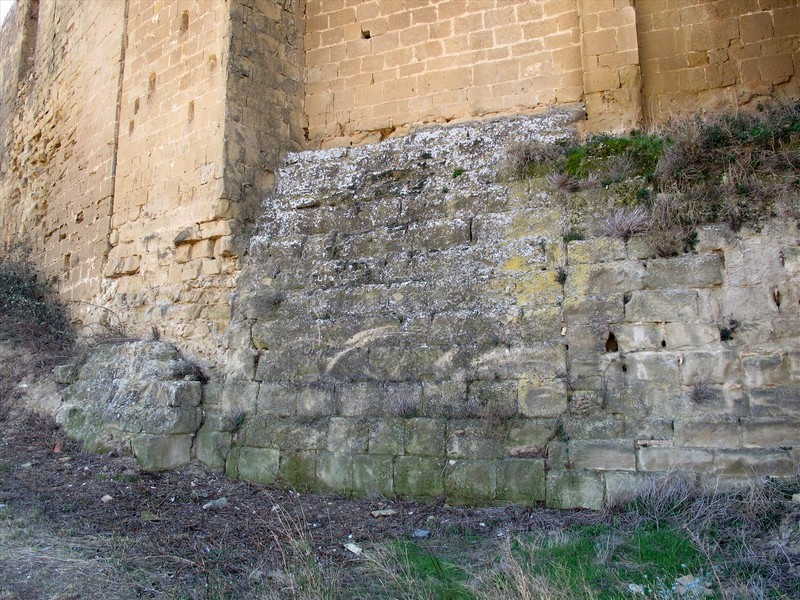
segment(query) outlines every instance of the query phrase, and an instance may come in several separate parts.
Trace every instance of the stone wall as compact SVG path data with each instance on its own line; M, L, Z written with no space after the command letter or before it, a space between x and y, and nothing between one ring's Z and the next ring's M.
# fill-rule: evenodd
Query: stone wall
M797 76L800 66L800 2L796 0L752 0L726 1L700 0L673 2L652 0L636 3L636 24L638 28L645 108L648 120L654 124L676 113L719 106L734 106L769 97L788 99L797 98L800 91L800 80Z
M428 129L375 145L290 154L280 172L277 191L269 197L237 289L234 318L227 335L227 376L221 396L206 401L207 418L196 446L199 458L240 478L345 492L446 496L450 502L541 501L555 507L599 507L646 476L686 469L733 485L755 475L792 476L800 463L800 419L798 378L800 306L797 283L798 227L794 221L774 221L760 230L731 231L718 225L701 229L694 253L659 259L644 239L622 240L601 237L565 242L564 232L572 220L563 196L541 179L517 182L502 161L508 144L518 141L568 138L574 116L564 112Z
M26 243L32 247L35 259L46 277L56 282L65 299L91 301L100 290L112 208L115 139L125 3L111 3L101 12L84 3L23 1L3 26L3 40L13 40L12 31L22 38L20 52L7 54L3 68L4 92L2 116L3 130L3 166L0 190L3 200L0 222L6 244Z
M226 219L228 206L223 197L225 96L229 28L227 4L191 0L167 3L148 0L138 0L132 4L127 23L127 40L120 109L120 125L112 228L101 303L121 313L134 332L149 331L150 324L166 330L169 339L181 339L194 351L198 341L225 329L227 296L236 262L229 251L231 228Z
M443 122L458 118L510 113L541 106L581 101L583 92L578 5L572 0L548 0L540 2L512 0L381 2L377 0L358 2L308 0L305 45L307 57L306 107L311 143L326 139L328 145L340 145L350 138L372 140L420 122Z

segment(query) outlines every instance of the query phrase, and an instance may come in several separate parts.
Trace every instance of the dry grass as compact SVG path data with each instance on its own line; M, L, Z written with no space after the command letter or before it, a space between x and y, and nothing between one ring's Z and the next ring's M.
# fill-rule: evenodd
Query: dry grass
M601 228L604 234L610 236L619 238L627 242L633 236L647 232L650 226L650 216L644 208L639 207L629 209L623 208L618 209L613 212L601 222Z

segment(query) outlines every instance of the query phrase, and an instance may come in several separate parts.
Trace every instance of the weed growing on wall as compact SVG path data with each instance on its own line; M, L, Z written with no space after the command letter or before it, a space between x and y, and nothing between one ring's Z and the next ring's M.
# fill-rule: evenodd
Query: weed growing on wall
M636 131L620 136L604 134L591 136L583 143L565 147L555 144L515 144L509 147L507 159L513 173L520 178L546 177L551 188L562 193L604 188L613 205L603 221L603 233L627 240L632 235L646 233L656 253L662 256L670 256L690 249L693 230L704 223L726 223L735 230L747 223L756 223L772 216L800 216L800 102L774 105L754 113L722 113L673 119L660 130L650 133ZM635 231L624 225L634 216L636 223Z

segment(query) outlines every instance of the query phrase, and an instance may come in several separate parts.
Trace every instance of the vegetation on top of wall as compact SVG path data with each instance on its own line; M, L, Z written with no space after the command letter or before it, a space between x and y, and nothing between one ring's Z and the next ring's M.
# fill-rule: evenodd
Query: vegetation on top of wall
M668 256L691 248L693 229L704 223L727 223L736 231L745 223L755 223L770 216L800 216L800 102L773 105L752 113L719 113L671 120L662 129L649 133L634 131L627 135L615 136L604 134L591 136L582 144L565 145L536 143L512 146L508 152L509 165L515 175L522 178L546 177L550 186L557 191L573 193L603 188L613 200L600 220L602 233L628 239L633 235L646 232L657 254Z

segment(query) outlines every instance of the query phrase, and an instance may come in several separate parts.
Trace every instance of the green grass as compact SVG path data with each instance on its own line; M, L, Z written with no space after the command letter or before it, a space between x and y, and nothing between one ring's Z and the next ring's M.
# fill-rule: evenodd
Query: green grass
M589 229L619 209L648 211L649 220L647 236L658 256L669 256L691 250L691 236L696 227L710 223L726 223L735 231L745 225L756 226L763 220L777 216L800 218L800 101L763 107L759 112L719 113L674 119L655 132L632 131L629 135L599 134L570 145L512 144L507 151L511 172L520 179L542 178L570 180L571 186L558 188L575 197L567 202L571 221Z
M473 600L476 596L465 584L468 578L467 572L459 566L440 557L416 543L408 541L398 541L393 544L394 558L412 578L425 597L438 600Z

